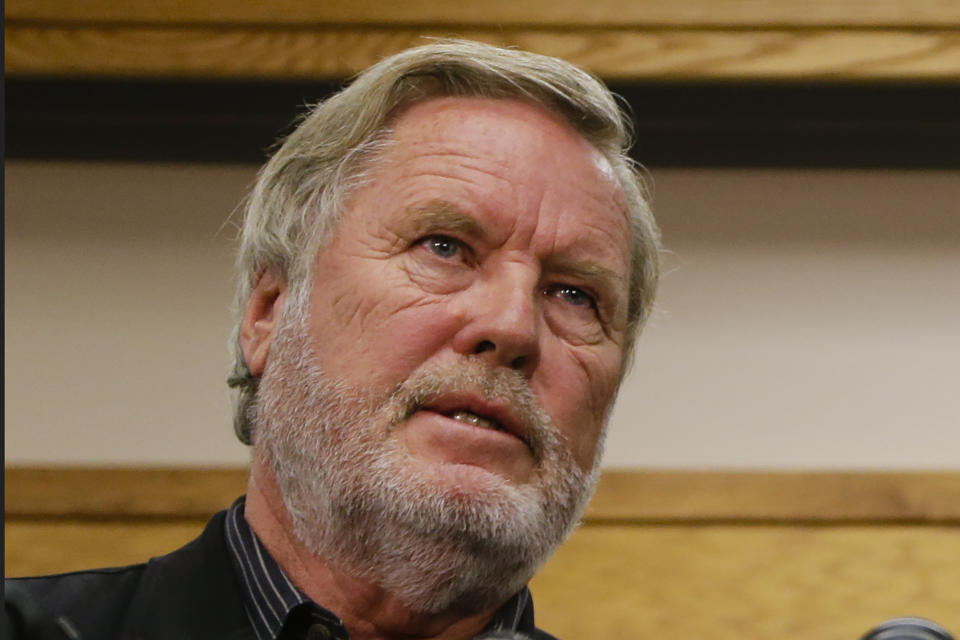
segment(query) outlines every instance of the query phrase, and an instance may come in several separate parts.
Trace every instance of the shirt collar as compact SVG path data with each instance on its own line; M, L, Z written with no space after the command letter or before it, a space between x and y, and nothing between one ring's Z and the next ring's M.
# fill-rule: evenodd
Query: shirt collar
M294 585L270 555L254 533L244 517L245 498L241 497L228 509L225 527L226 538L234 570L242 587L245 608L258 640L275 640L279 635L287 618L295 607L312 601Z
M225 534L234 571L241 585L245 609L256 634L258 640L277 640L291 615L309 608L313 618L324 620L329 626L342 628L342 624L335 615L316 604L294 585L262 544L244 517L245 497L240 497L228 509L225 526ZM484 632L509 631L529 632L534 630L532 600L529 590L525 587L507 601L494 615Z

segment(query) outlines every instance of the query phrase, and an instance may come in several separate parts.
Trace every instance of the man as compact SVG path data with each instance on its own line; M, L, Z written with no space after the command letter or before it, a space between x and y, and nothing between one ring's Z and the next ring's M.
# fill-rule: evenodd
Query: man
M626 156L627 128L613 98L597 80L561 60L467 42L444 42L406 51L373 66L342 92L317 106L264 167L247 203L240 248L233 386L238 389L235 423L239 437L254 447L248 495L213 519L200 539L173 554L133 567L19 581L13 585L15 617L46 628L53 638L467 638L507 632L534 638L552 637L535 628L527 581L575 525L590 495L598 470L605 424L637 331L650 311L656 282L658 237L634 168Z

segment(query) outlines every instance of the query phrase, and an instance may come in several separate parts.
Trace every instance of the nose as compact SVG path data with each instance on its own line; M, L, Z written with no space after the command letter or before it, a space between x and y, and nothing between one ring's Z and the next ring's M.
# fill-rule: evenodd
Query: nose
M476 292L465 300L466 311L463 325L454 337L453 346L458 353L484 358L490 365L507 367L519 371L529 378L537 367L540 356L540 333L539 302L536 295L536 280L519 274L512 277L505 276L478 288Z

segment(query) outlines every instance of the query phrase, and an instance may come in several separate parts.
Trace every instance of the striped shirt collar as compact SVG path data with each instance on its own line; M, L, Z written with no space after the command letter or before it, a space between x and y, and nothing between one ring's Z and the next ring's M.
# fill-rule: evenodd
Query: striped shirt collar
M244 606L258 640L278 640L289 619L306 615L314 621L325 625L332 633L331 637L349 638L342 624L335 615L316 604L293 584L262 544L244 517L245 497L239 497L227 511L225 533L231 559L243 596ZM534 628L531 595L525 586L496 612L484 632L509 631L532 632Z
M242 587L245 608L258 640L274 640L279 637L287 618L294 608L312 601L293 584L269 554L252 530L244 516L245 497L241 497L228 509L225 526L226 538L235 572Z

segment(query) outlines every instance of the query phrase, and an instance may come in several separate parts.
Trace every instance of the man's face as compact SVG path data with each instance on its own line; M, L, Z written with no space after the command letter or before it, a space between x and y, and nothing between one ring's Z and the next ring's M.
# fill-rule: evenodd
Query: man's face
M331 241L320 252L306 308L288 314L274 336L257 395L256 442L259 458L271 465L298 538L312 553L386 588L416 611L479 610L501 603L520 588L573 527L590 492L599 436L619 378L626 316L630 229L618 188L601 156L563 123L538 108L514 101L449 98L420 103L401 116L366 182L349 201Z
M327 375L385 397L416 372L445 369L473 359L491 370L511 371L526 380L535 400L555 425L562 443L582 470L593 468L598 439L619 380L626 320L631 231L621 192L605 159L566 124L538 107L515 101L446 97L415 105L397 120L388 147L374 165L368 182L350 198L334 237L319 253L308 307L308 341ZM528 483L538 472L538 451L510 404L488 399L478 389L437 396L382 436L394 440L424 472L466 490L492 473L514 484Z

